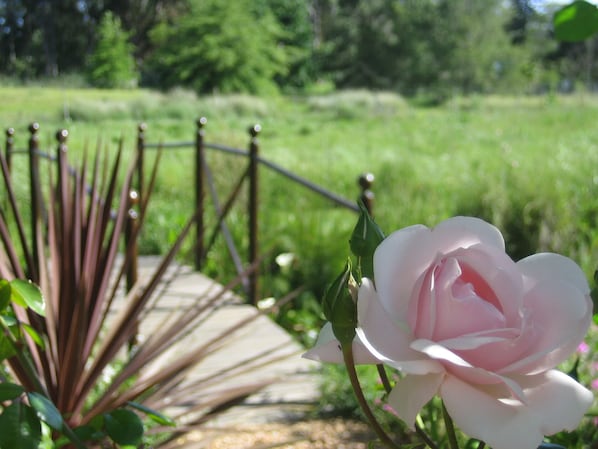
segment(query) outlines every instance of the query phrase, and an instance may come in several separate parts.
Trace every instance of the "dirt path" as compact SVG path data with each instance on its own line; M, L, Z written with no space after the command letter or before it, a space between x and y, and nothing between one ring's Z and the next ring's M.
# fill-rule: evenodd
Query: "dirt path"
M235 426L228 429L211 430L209 429L190 434L185 443L194 449L268 449L272 448L283 449L366 449L374 436L364 423L337 419L331 420L310 420L291 423L276 423L241 426ZM192 445L192 441L196 441L198 445Z

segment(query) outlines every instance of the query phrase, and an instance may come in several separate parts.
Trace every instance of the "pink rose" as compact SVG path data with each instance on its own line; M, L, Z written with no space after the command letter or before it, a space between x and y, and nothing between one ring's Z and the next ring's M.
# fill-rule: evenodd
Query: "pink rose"
M502 234L493 226L477 218L457 217L446 220L432 229L418 225L399 230L382 241L374 255L374 280L363 279L358 296L358 330L353 346L361 363L374 363L378 360L401 371L403 375L389 395L388 403L407 424L413 424L421 408L435 395L440 395L454 422L466 433L485 442L495 449L535 449L546 435L575 428L593 401L593 394L570 377L554 368L576 351L588 330L592 315L589 285L581 269L568 258L552 253L535 254L516 263L506 255ZM305 356L322 361L343 362L340 350L327 324L318 342Z
M389 395L388 402L406 424L414 423L419 410L436 394L440 395L456 425L469 435L484 441L495 449L535 449L546 435L575 428L593 401L592 393L565 374L553 369L577 349L588 329L592 314L588 283L581 269L568 258L552 253L535 254L516 263L506 255L502 234L493 226L477 218L457 217L446 220L432 229L418 225L399 230L388 237L379 245L374 256L375 283L365 278L359 291L358 306L358 337L376 358L405 374Z

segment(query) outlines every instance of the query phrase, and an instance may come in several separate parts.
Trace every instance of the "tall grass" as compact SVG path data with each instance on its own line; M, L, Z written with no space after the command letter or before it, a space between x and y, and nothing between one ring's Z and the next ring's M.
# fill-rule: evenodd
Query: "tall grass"
M186 91L163 93L144 90L116 91L13 87L0 89L3 100L0 126L17 128L19 146L26 146L26 127L30 121L40 121L43 147L54 147L53 135L57 128L68 127L73 149L88 141L93 149L97 139L107 143L124 138L126 151L134 152L136 123L146 121L148 141L194 140L194 120L201 115L208 117L205 140L245 148L249 139L246 128L257 122L264 128L260 137L261 155L349 199L358 197L357 178L362 171L375 173L376 219L386 232L417 222L431 225L454 214L476 215L496 223L506 234L508 250L516 259L536 250L555 250L579 260L589 277L596 267L598 239L596 220L598 208L598 129L594 122L598 108L598 99L591 97L464 97L435 108L417 108L394 94L353 91L314 97L255 98L244 96L218 96L198 97ZM355 216L266 170L262 170L260 230L263 249L272 251L263 265L267 276L262 283L262 295L279 295L292 285L308 282L307 302L317 299L325 285L342 266ZM161 252L171 242L193 202L192 150L175 150L163 154L161 172L141 245L146 252ZM242 172L242 162L224 155L208 153L223 199L232 187L233 174ZM211 253L206 271L215 276L224 275L232 270L221 239ZM247 241L245 205L235 207L227 221L235 238L243 248ZM275 261L277 253L294 253L293 264L282 268Z

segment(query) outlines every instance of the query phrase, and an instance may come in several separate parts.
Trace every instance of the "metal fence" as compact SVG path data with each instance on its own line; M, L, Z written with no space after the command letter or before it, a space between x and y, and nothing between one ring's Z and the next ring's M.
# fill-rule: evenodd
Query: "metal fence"
M196 270L201 270L207 255L219 234L223 236L238 273L244 274L243 283L248 301L255 304L259 298L259 184L261 167L274 172L290 182L301 186L341 207L354 212L360 211L357 204L306 179L259 155L259 136L261 129L260 125L251 126L248 131L249 141L247 149L239 149L216 143L208 143L205 138L207 119L203 117L195 121L195 140L187 141L156 143L147 142L147 124L138 124L137 141L136 191L130 193L129 220L125 237L136 234L136 203L143 203L147 194L145 185L144 160L147 152L153 150L169 151L178 149L193 150L194 172L194 204L189 205L190 210L196 211L197 217L194 252L194 262ZM38 138L39 125L33 122L29 127L28 149L18 149L15 144L15 129L11 128L6 129L5 153L9 169L12 156L20 153L29 155L29 172L31 203L31 222L34 227L43 209L40 185L39 158L44 157L54 161L55 157L41 151ZM240 177L236 180L229 196L222 202L216 190L214 175L206 159L207 150L220 152L246 159L246 165ZM247 185L248 242L245 263L231 236L225 220L233 205L238 199L245 184ZM372 213L374 197L371 188L374 178L372 174L363 174L357 178L361 190L360 197L368 211ZM130 250L126 256L128 263L127 283L131 285L136 281L137 257L136 245L126 245ZM209 234L205 231L207 200L211 200L216 216L216 224ZM68 130L59 130L56 135L58 151L67 151Z

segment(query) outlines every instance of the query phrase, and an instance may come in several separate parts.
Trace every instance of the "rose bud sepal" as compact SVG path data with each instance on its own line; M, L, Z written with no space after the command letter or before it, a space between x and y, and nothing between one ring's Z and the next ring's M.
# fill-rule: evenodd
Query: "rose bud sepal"
M341 345L351 344L356 334L355 329L357 325L357 308L354 296L356 284L351 272L351 264L349 260L344 269L328 288L325 293L322 305L325 318L331 323L334 335Z
M359 258L359 263L362 277L373 279L374 270L373 269L373 256L375 251L378 246L385 238L383 232L373 219L361 201L359 204L360 211L360 215L349 242L352 253Z

